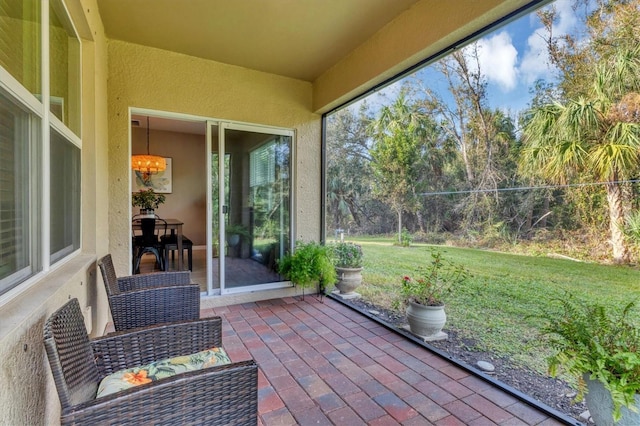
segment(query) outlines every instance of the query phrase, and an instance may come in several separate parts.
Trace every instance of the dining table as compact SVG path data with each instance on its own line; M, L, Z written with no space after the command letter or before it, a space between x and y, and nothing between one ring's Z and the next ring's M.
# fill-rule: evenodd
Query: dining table
M175 234L176 238L178 255L178 270L182 271L184 263L183 248L182 227L184 222L178 219L172 218L163 219L166 223L166 229L171 231L171 234ZM132 226L133 230L141 230L141 224L140 219L136 219L132 221ZM164 228L164 223L160 221L156 221L156 229Z

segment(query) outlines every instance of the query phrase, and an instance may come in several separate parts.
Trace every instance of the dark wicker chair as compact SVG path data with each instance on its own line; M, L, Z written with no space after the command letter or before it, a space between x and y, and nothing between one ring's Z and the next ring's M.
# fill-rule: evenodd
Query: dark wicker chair
M234 425L256 425L258 409L257 384L257 365L252 361L243 361L180 374L95 399L98 384L107 374L159 360L197 352L221 345L221 319L217 317L194 321L181 322L111 334L91 341L87 335L78 300L72 299L50 317L44 325L44 343L61 404L61 424L88 425L111 424Z
M163 272L117 277L113 265L111 254L102 257L98 262L106 289L107 294L115 329L118 331L170 322L199 319L200 311L200 285L191 282L191 276L189 271Z

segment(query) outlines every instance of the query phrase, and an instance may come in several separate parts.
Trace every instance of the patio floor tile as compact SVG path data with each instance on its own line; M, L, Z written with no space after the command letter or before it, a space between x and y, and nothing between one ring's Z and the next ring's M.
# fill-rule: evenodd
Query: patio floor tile
M493 425L558 425L562 423L538 408L517 399L493 384L485 381L396 332L330 298L318 299L308 294L304 299L287 298L202 310L201 316L220 315L223 319L223 344L229 344L229 355L233 361L254 358L260 369L258 399L259 425L396 425Z
M379 417L381 417L387 414L381 406L364 392L359 392L359 393L350 395L345 398L345 402L349 404L360 416L364 421L373 420Z
M354 410L349 407L344 407L329 413L329 417L333 424L340 425L355 425L353 426L362 425L366 425L366 422L354 412Z

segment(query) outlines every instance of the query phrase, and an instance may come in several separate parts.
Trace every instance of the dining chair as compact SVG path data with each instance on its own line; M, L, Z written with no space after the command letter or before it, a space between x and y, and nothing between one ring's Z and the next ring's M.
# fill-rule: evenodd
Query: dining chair
M61 405L60 425L99 425L106 424L129 425L155 424L170 425L256 425L258 410L258 368L253 360L231 362L222 345L221 317L215 317L199 320L179 322L109 334L93 340L88 337L78 299L73 298L50 316L44 324L44 345Z
M137 236L134 232L133 239L133 255L134 261L133 268L134 274L140 273L140 265L143 255L149 253L155 256L156 263L160 270L165 270L164 259L162 255L162 246L160 242L160 238L166 235L167 227L167 222L157 216L153 218L146 218L134 219L140 221L141 234Z

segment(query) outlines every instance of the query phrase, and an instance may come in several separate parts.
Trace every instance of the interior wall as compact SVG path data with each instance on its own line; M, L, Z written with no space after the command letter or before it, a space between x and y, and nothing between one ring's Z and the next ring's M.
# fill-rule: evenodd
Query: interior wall
M175 218L184 222L183 233L197 246L206 245L206 181L207 177L206 162L206 141L204 135L170 132L151 129L149 138L151 154L172 158L172 192L164 194L167 200L155 211L162 218ZM146 128L132 127L132 154L139 154L146 153ZM134 206L132 214L138 213L138 208Z
M294 129L296 136L296 163L297 177L294 190L296 238L319 240L320 234L321 117L311 111L312 90L311 83L215 62L176 53L114 40L109 40L109 167L111 175L109 182L109 211L110 247L118 275L123 275L130 271L130 189L129 108L135 108L174 112L217 119Z

